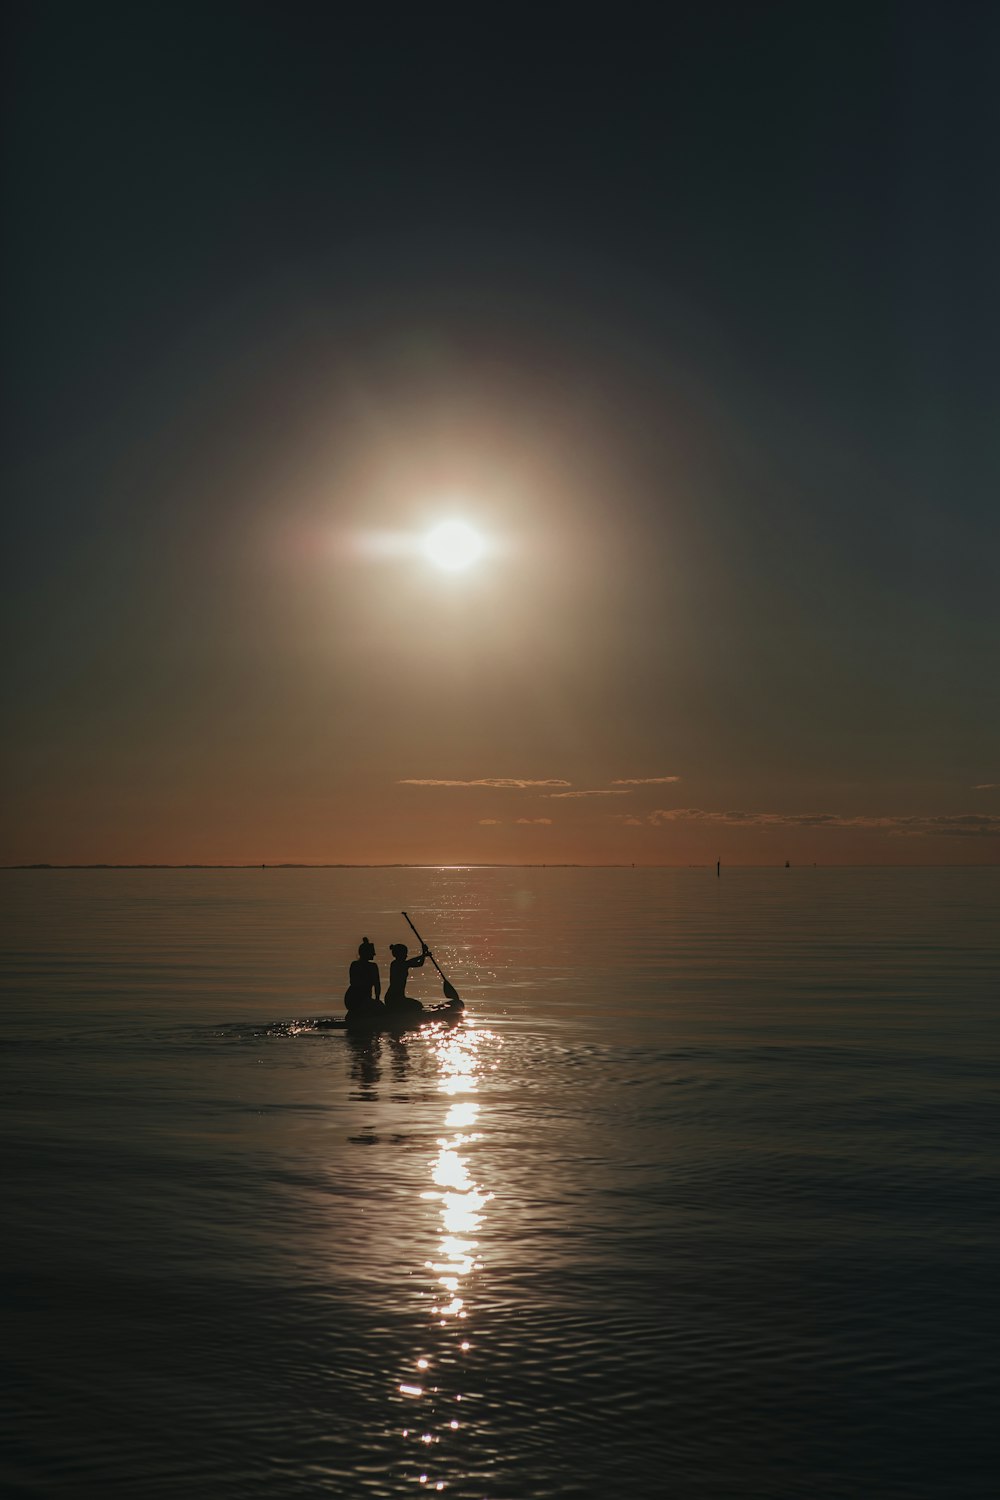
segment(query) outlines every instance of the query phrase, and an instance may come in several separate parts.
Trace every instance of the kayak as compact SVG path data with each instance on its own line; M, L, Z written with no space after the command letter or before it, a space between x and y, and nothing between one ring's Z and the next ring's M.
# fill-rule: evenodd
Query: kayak
M346 1030L356 1034L371 1034L381 1031L399 1031L414 1028L428 1022L456 1022L466 1013L463 1005L442 1004L432 1007L424 1007L415 1001L403 1006L387 1009L380 1005L378 1009L359 1007L347 1012L346 1016L338 1018L322 1017L315 1022L317 1028Z

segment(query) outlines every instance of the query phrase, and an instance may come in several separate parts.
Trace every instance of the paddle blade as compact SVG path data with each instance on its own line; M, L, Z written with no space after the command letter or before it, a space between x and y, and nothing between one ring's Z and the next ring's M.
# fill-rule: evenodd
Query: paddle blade
M453 985L447 979L443 979L443 992L445 997L451 1004L462 1007L463 1003Z

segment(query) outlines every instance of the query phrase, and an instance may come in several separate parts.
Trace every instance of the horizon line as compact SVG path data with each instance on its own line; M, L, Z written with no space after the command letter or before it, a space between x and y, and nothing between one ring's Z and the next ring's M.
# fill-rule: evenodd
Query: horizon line
M713 869L717 860L678 862L621 861L617 862L494 862L460 861L438 862L305 862L281 861L256 863L170 862L145 862L125 863L107 862L73 863L26 862L0 865L1 871L79 870L224 870L429 869L439 870L452 869ZM722 868L766 869L771 868L889 868L912 869L945 868L999 868L1000 861L940 861L915 864L895 862L775 861L733 861L719 862Z

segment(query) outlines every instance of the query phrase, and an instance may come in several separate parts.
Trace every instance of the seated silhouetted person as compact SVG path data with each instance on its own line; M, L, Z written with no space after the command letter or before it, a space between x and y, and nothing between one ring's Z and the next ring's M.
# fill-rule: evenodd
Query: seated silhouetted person
M358 958L350 964L350 983L345 995L345 1003L349 1019L375 1019L384 1014L385 1008L380 1001L381 989L380 971L375 960L375 948L366 935L358 948Z
M420 955L410 959L407 944L398 943L389 946L393 956L390 968L389 984L385 1000L385 1007L389 1017L398 1019L423 1014L422 1003L406 994L406 985L410 969L422 966L430 951L424 943Z

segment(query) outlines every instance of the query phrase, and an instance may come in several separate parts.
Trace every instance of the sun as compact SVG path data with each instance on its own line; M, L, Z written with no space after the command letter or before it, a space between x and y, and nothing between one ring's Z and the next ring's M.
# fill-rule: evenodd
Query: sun
M450 520L435 527L424 539L423 549L427 557L441 569L456 572L466 569L481 557L485 549L485 542L481 535L462 520Z

